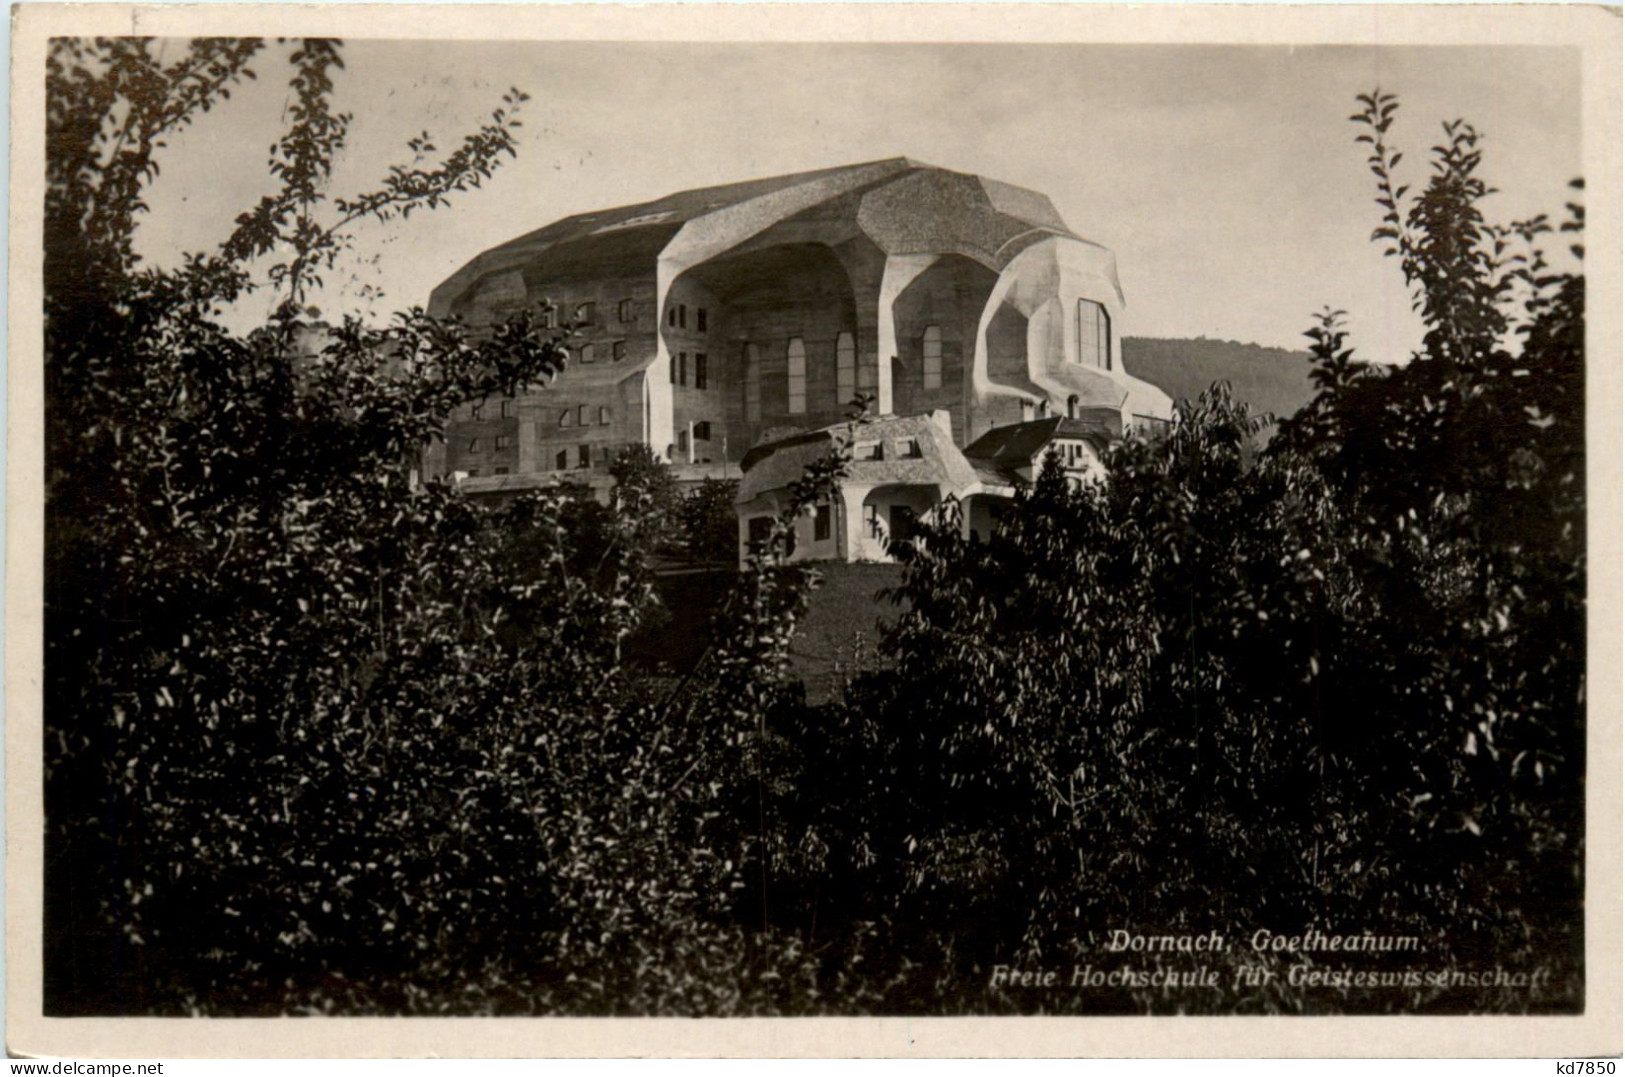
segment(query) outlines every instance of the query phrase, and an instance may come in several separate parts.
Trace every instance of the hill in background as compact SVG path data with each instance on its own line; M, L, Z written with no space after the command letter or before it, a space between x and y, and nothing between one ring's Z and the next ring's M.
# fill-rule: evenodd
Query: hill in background
M1124 337L1121 343L1125 372L1162 389L1176 402L1195 398L1215 382L1228 380L1236 397L1247 403L1254 413L1269 412L1280 420L1294 413L1314 396L1308 353L1214 339L1161 339Z

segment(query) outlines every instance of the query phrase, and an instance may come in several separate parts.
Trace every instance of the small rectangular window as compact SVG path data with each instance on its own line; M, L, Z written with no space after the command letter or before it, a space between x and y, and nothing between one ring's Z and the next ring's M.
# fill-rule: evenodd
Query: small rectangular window
M590 445L578 445L578 463L579 467L584 468L590 467L591 463Z
M695 353L695 377L694 384L696 388L702 390L707 388L708 372L708 356L704 353Z
M923 388L927 390L940 389L942 384L942 343L940 327L933 325L926 328L923 340Z
M569 466L569 454L567 449L561 449L555 455L554 464L556 470L567 470Z
M832 532L832 517L831 506L827 504L819 504L816 509L814 524L814 539L821 542L829 540Z
M711 438L711 425L709 421L699 421L694 424L694 437L696 441L709 441Z
M502 418L509 418L513 416L513 411L515 402L510 400L503 400L500 405L500 413Z
M510 443L509 437L505 435L497 435L494 440L494 446L495 450L499 451L507 449Z
M697 331L703 333L708 331L708 323L707 310L704 308L696 308L696 327Z
M877 441L858 441L853 448L853 459L860 461L880 461L885 459L884 443Z
M836 386L837 404L844 408L854 400L857 394L856 375L856 358L854 336L849 332L841 332L836 341Z
M594 302L583 302L576 307L574 321L580 324L587 325L594 324L596 307Z
M744 351L745 373L745 412L747 422L758 422L761 417L761 369L759 349L756 344L746 344Z
M791 337L787 347L788 384L787 389L787 411L792 414L803 414L806 409L806 374L804 341L799 337Z
M557 424L559 428L567 428L572 425L573 413L572 409L566 408L560 413Z
M480 438L471 438L468 443L467 452L471 454L478 454L481 450Z
M626 357L626 341L614 341L611 347L612 355L612 360L616 362L623 361Z
M606 406L599 406L598 419L600 426L610 425L610 409Z
M595 346L589 342L581 346L580 351L580 362L584 364L589 364L596 361Z
M505 466L498 466L494 468L494 475L506 475L510 473L510 469Z
M620 322L625 323L635 322L636 318L634 301L629 298L621 300L618 305L618 317Z
M471 478L479 477L480 472L478 468L470 468L465 473L466 477Z
M901 459L920 458L922 455L918 441L914 439L896 439L893 448L894 458Z
M767 542L772 532L773 518L768 516L757 516L750 519L748 523L748 541L751 546L758 546Z

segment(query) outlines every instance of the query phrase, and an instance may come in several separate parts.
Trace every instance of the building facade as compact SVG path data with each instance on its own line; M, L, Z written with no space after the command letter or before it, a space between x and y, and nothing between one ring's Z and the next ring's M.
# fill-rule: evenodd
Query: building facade
M1118 332L1124 304L1111 252L1072 233L1043 194L900 158L679 193L653 202L569 217L479 255L433 291L430 313L461 316L478 329L528 307L571 327L572 362L556 380L514 399L469 402L423 461L427 476L463 475L471 488L520 486L562 478L598 484L619 449L640 442L694 475L739 475L738 465L757 444L837 424L860 393L880 416L945 413L953 444L967 446L994 428L1044 417L1113 411L1124 425L1167 423L1173 411L1166 394L1123 373Z

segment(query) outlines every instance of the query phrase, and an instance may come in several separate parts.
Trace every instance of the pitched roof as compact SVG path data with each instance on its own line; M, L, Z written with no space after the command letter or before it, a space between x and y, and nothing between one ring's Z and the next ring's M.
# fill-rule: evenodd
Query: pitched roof
M836 439L851 430L854 445L880 441L886 446L885 455L879 460L853 459L847 465L847 481L869 485L936 485L946 492L961 490L978 482L978 476L953 441L950 431L929 415L867 419L855 425L840 423L755 447L742 460L743 475L738 500L745 503L766 492L786 488L799 480L808 466L829 454L836 447ZM918 446L919 456L898 456L892 448L899 441L909 441Z
M964 453L975 465L985 465L1000 469L1028 466L1039 453L1053 441L1059 438L1081 439L1102 446L1122 434L1120 413L1100 408L1100 414L1076 418L1056 416L992 428L964 449Z

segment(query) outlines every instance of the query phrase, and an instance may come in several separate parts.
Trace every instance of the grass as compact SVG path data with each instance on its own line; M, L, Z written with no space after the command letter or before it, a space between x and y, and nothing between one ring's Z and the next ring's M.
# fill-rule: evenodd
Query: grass
M792 676L805 684L809 703L826 702L838 691L845 673L856 668L873 669L881 663L876 651L882 627L896 620L899 608L879 598L877 593L900 582L903 570L897 565L830 562L818 565L823 581L809 596L809 607L792 642L790 653ZM669 571L657 576L656 588L664 610L628 642L625 653L629 661L657 675L682 676L699 661L712 637L714 619L731 589L735 573L729 569L703 569L687 571Z

